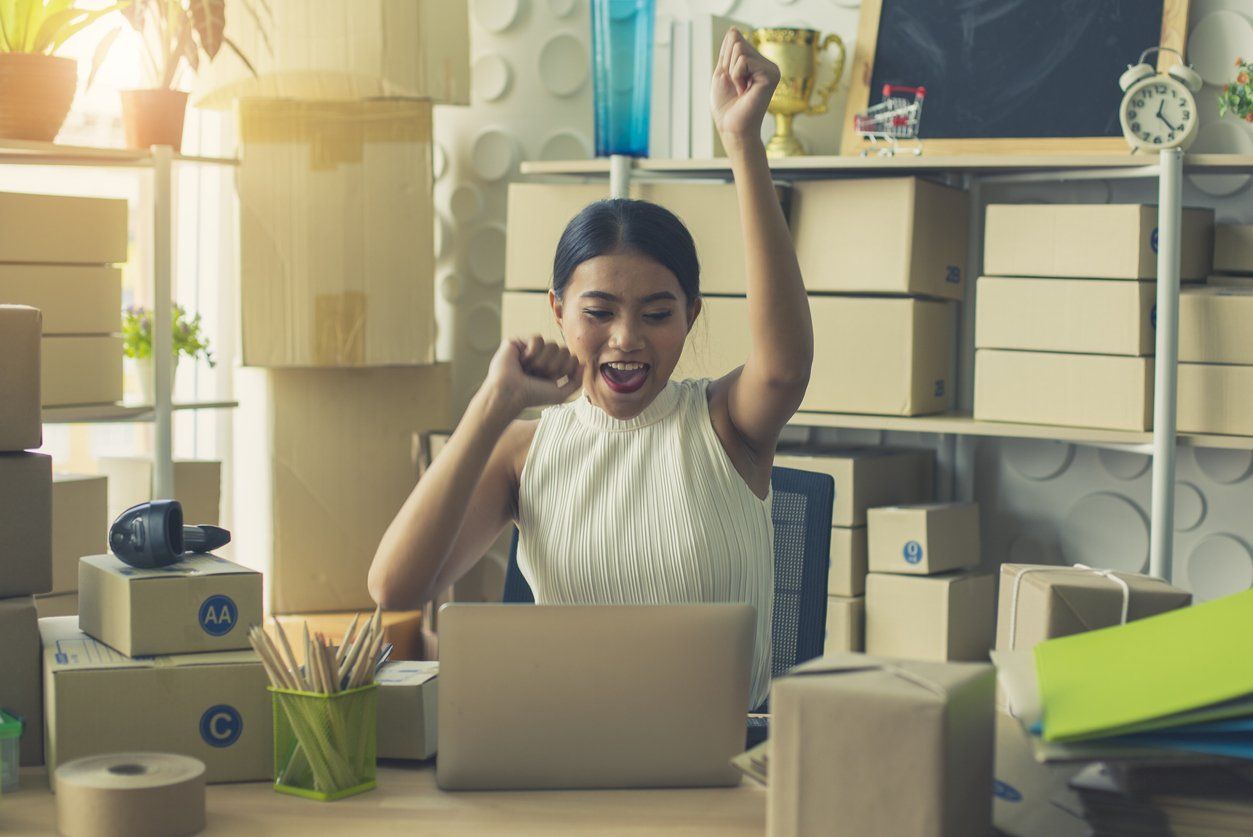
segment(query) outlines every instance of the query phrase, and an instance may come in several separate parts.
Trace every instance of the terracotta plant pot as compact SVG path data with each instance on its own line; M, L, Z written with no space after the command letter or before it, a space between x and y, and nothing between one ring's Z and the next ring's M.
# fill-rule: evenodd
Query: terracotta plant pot
M0 53L0 137L14 139L51 142L59 132L73 102L77 81L77 65L73 59L30 53L7 53Z
M163 89L121 90L124 127L127 147L137 149L146 149L155 145L169 145L176 153L180 150L188 92Z

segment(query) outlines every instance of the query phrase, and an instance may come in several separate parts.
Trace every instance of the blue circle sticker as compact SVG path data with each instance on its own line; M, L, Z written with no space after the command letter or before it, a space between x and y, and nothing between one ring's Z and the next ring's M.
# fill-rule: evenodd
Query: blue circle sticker
M993 793L997 798L1014 803L1022 801L1023 797L1021 793L1017 789L1010 785L999 780L994 780Z
M1152 251L1154 254L1158 253L1159 243L1159 228L1156 227L1152 229L1150 241Z
M234 627L238 619L238 612L236 604L228 597L224 595L213 595L206 599L201 605L198 616L199 624L206 633L212 636L223 636L229 633Z
M222 704L212 706L204 712L200 720L200 734L203 740L212 747L223 748L233 745L239 738L242 732L243 722L242 716L234 707Z
M903 555L906 562L913 565L920 563L923 557L923 547L916 541L910 541L905 544L903 551Z

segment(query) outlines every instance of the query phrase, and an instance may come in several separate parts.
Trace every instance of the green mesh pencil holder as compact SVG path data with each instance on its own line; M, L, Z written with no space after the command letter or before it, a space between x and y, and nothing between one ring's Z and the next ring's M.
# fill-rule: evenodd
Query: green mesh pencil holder
M369 790L376 786L376 744L377 684L370 684L355 689L329 694L271 688L274 715L275 791L328 802Z

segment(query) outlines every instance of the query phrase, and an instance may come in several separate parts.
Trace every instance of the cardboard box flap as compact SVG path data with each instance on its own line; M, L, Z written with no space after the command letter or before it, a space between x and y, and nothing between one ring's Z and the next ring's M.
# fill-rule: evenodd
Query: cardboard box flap
M910 660L898 660L854 653L839 653L823 656L800 665L790 671L785 679L796 677L882 672L926 690L946 700L951 690L967 680L973 675L980 674L989 667L984 663L934 663Z
M260 660L252 650L243 650L144 657L128 657L93 639L78 628L78 618L74 616L40 619L39 623L45 666L51 671L132 668L139 669L212 665L255 664Z
M191 576L256 574L256 571L212 554L188 554L175 564L153 569L143 569L130 566L111 554L84 557L81 560L104 570L136 579L153 579L186 578Z
M394 661L379 669L375 681L381 685L418 686L438 676L439 665L438 661Z

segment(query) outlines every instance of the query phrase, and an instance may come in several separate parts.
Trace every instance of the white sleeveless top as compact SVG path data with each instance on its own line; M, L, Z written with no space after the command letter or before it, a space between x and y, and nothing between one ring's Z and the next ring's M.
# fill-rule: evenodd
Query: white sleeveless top
M639 416L625 421L613 418L583 397L543 411L520 477L518 565L540 604L651 604L707 602L745 602L757 608L756 643L752 670L750 711L767 699L770 684L773 583L773 534L770 497L758 499L732 465L711 424L707 399L708 379L672 381Z

